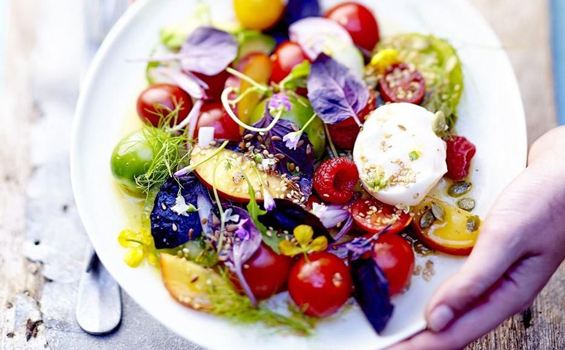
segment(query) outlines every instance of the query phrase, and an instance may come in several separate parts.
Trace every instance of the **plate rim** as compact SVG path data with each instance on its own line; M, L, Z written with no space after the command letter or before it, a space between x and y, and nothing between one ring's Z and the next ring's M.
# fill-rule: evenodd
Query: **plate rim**
M78 157L79 131L85 119L87 101L103 62L109 54L118 37L126 30L129 25L145 7L159 0L138 0L129 6L125 13L119 19L108 34L97 52L89 68L82 84L73 119L70 155L70 169L72 189L79 216L88 235L88 238L107 270L130 297L158 322L181 337L209 349L220 349L214 343L191 339L177 329L161 321L161 317L151 308L145 307L141 297L128 286L123 286L115 276L120 274L117 267L105 264L105 253L98 253L104 251L95 237L94 229L87 227L86 213L89 209L86 200L79 189L80 180L78 179L80 158ZM528 149L527 124L523 100L514 68L505 49L503 48L499 38L490 24L468 0L462 0L457 2L465 11L469 11L470 15L482 23L483 28L488 31L491 40L494 40L499 48L503 64L510 68L509 81L512 86L513 93L517 93L519 104L514 107L519 114L514 120L517 125L515 130L519 130L519 139L524 141L522 149L515 150L519 153L524 169L526 165ZM418 327L401 332L403 339L408 338L426 328L426 321L418 322Z

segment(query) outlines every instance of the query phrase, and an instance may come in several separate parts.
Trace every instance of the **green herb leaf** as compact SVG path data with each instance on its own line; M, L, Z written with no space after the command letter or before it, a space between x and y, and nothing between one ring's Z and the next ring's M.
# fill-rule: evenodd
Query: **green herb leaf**
M248 297L238 294L232 287L226 272L223 277L229 282L221 286L211 286L209 292L209 298L214 307L211 313L226 318L235 323L242 324L249 324L258 322L262 322L268 326L295 334L307 336L313 333L313 321L299 311L292 310L290 316L286 316L275 312L262 305L255 308Z
M283 79L279 85L281 89L292 90L294 91L300 87L306 87L306 80L310 72L310 63L307 59L300 64L294 67L289 75L284 79Z

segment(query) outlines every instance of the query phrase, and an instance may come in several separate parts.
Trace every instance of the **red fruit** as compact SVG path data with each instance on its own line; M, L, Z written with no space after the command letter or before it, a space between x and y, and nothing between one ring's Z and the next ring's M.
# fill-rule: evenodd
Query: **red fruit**
M286 284L292 263L292 258L285 256L276 254L270 247L262 244L256 253L244 264L243 271L244 277L255 297L259 300L266 299L283 290Z
M297 305L305 314L316 317L326 317L332 315L340 309L350 297L352 289L352 281L349 269L341 259L331 253L325 252L320 252L307 255L307 259L303 258L294 265L291 270L288 284L290 296Z
M374 49L379 40L379 29L376 18L370 10L364 6L356 2L346 2L338 5L326 13L325 17L326 17L340 24L348 31L356 45L370 52Z
M344 204L351 200L354 194L353 190L359 179L358 169L352 160L344 157L328 159L320 165L314 174L313 183L314 188L323 200L337 204Z
M203 74L197 73L192 73L197 77L206 83L209 87L206 91L208 98L215 101L219 101L225 85L226 81L231 75L225 70L220 73L214 76L208 76Z
M275 52L270 56L273 63L273 67L271 81L276 84L280 83L285 78L289 75L294 67L302 63L306 60L309 60L303 51L300 45L291 41L287 41L282 43L276 48Z
M341 126L341 123L338 124L329 124L328 129L331 138L334 144L337 148L349 150L353 149L357 138L360 131L360 127L356 124L345 126ZM348 122L348 119L342 123Z
M476 148L473 143L472 143L464 137L458 136L453 136L446 139L447 147L447 155L446 159L447 163L448 171L446 175L447 177L457 181L462 180L468 176L471 162L476 152Z
M200 127L214 127L214 139L224 139L234 141L240 141L241 139L240 130L238 125L226 112L221 103L217 102L210 102L212 103L207 103L202 106L195 131L195 135L198 135Z
M388 227L386 234L389 235L400 232L409 225L412 219L410 215L402 210L381 202L373 198L360 198L355 201L351 208L351 213L356 223L360 228L369 233L366 237L370 237Z
M170 119L170 126L179 124L187 117L193 106L192 98L186 92L176 85L166 84L152 84L139 95L137 102L137 110L138 114L143 121L150 122L153 126L158 127L161 122L161 116L167 117L169 113L177 107L179 103L183 104L175 120Z
M400 293L408 287L414 270L415 258L411 245L405 240L399 236L395 235L386 235L379 238L375 244L373 250L373 257L377 264L383 271L389 283L389 294L392 296Z
M420 104L423 100L425 96L426 88L425 80L421 73L404 63L397 63L388 68L385 74L379 83L380 90L384 101L395 103L403 102L415 104Z
M360 131L360 129L353 117L345 120L337 124L332 124L328 125L328 129L333 142L338 148L345 149L353 149L357 137ZM376 94L374 91L370 91L369 99L365 108L359 113L358 117L361 123L363 123L368 115L376 109L377 101Z

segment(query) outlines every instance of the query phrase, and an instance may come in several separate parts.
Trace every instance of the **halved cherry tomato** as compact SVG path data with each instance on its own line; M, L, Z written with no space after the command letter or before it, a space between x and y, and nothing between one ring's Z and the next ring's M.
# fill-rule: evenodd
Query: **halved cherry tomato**
M286 256L277 254L270 248L263 243L258 250L243 266L243 273L244 277L255 297L259 300L266 299L283 290L286 284L292 264L292 259Z
M287 41L282 43L276 48L275 52L270 56L273 63L273 69L271 79L271 81L277 84L289 75L294 67L309 59L304 53L301 47L296 42Z
M209 76L202 74L198 73L194 73L196 77L197 77L206 83L209 88L205 91L209 99L219 101L225 85L226 81L230 75L226 70L218 74L213 76Z
M214 137L217 139L222 139L234 141L240 141L241 137L239 127L226 112L221 103L217 102L211 102L213 103L208 103L202 106L200 114L195 131L195 135L198 135L200 127L210 126L215 128Z
M404 63L399 63L393 65L386 70L385 74L379 83L382 96L385 102L405 102L415 104L420 104L424 98L426 90L426 85L425 80L421 73L414 68Z
M407 213L402 210L379 201L373 198L360 198L354 202L351 208L351 212L355 222L359 227L370 234L366 236L371 236L376 233L380 232L389 225L391 225L385 234L394 234L400 232L410 224L412 217Z
M338 23L348 31L356 45L368 51L373 51L380 38L379 35L379 28L375 17L369 9L359 3L353 2L345 2L333 8L324 16Z
M400 293L408 287L414 270L415 262L415 257L411 245L401 237L397 235L384 235L378 239L373 248L373 257L378 266L382 269L389 283L389 294L392 296Z
M155 127L159 126L161 120L161 116L165 117L182 102L182 107L175 120L171 118L170 125L172 126L181 122L187 117L194 104L189 94L176 85L168 84L153 84L143 91L138 98L137 103L137 110L138 114L142 120L150 122Z
M331 253L325 252L319 252L308 255L307 259L303 258L296 263L292 268L290 273L288 285L290 296L300 309L308 315L318 317L327 317L337 312L345 303L350 297L352 290L352 279L349 269L341 259Z
M329 124L328 127L332 140L337 147L343 149L353 149L355 142L360 131L360 129L353 117L345 120L337 124ZM376 109L377 101L376 94L374 91L370 91L369 99L366 107L359 113L358 117L361 123L363 123L369 114Z
M415 230L417 237L432 249L448 254L460 256L465 256L470 254L478 238L481 222L478 217L455 206L431 197L426 197L423 202L413 209L415 214L412 225Z

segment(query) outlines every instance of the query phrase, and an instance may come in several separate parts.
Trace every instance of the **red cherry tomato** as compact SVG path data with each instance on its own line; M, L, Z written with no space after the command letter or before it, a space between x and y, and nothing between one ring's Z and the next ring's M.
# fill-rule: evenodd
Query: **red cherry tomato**
M279 45L271 56L271 60L273 63L273 69L271 79L272 82L278 84L289 75L294 67L300 64L305 60L309 59L304 53L301 47L296 42L286 41Z
M325 252L320 252L307 255L307 259L303 258L294 265L291 270L288 283L289 293L294 302L308 315L318 317L327 317L337 312L345 303L350 297L352 290L352 281L349 269L341 259L331 253Z
M283 290L286 284L292 264L292 259L286 256L276 254L273 250L266 245L262 244L258 250L243 266L243 273L244 277L255 297L259 300L266 299Z
M351 208L351 212L355 222L359 227L368 232L370 236L381 231L391 224L386 235L400 232L410 224L412 217L407 213L402 210L381 202L373 198L360 198L355 201Z
M388 68L379 83L380 88L383 99L386 102L405 102L415 104L420 104L424 98L426 90L426 85L425 80L421 73L415 69L404 63L398 63Z
M353 117L345 120L337 124L332 124L328 125L328 129L333 142L338 148L345 149L353 149L355 142L360 131L360 129ZM358 117L361 123L363 123L369 114L377 108L377 102L376 93L371 90L367 106L359 113Z
M375 17L369 9L359 3L353 2L345 2L333 8L324 16L338 23L348 31L356 45L368 51L373 51L380 38L379 35L379 28Z
M239 127L231 118L224 109L222 104L218 102L206 103L203 107L202 107L195 131L195 135L198 135L200 127L215 127L214 138L235 141L240 141L241 137Z
M219 101L227 80L231 76L228 72L224 70L224 71L214 76L208 76L203 74L197 73L193 73L195 76L205 82L209 87L206 91L207 96L212 100Z
M178 124L184 120L188 115L193 106L192 98L186 92L176 85L166 84L155 84L150 86L141 93L137 101L137 110L138 114L142 120L150 122L155 127L159 126L161 119L161 115L166 117L180 103L182 103L182 107L175 121L173 118L170 123L171 126Z
M415 257L411 245L401 237L396 235L384 235L378 239L373 248L373 257L377 264L383 271L389 283L389 294L392 296L400 293L408 287L414 270L415 262Z

